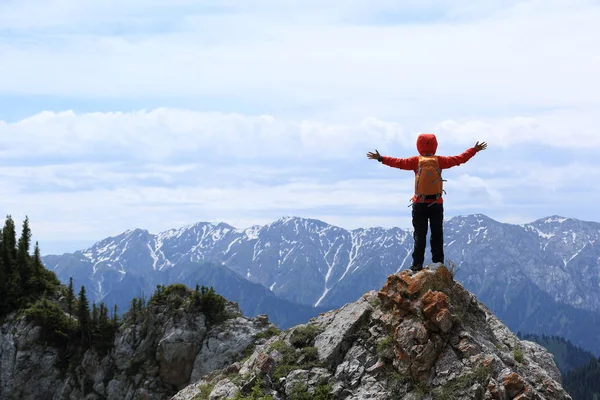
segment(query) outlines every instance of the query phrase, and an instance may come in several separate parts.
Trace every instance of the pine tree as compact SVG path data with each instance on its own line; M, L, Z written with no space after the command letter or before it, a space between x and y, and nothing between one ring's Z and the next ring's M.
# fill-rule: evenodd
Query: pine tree
M30 253L29 255L31 240L31 230L30 230L28 217L26 217L23 223L21 236L18 242L17 259L17 267L19 271L20 282L22 286L22 290L24 294L30 294L30 289L29 284L31 275L30 266Z
M130 311L131 317L134 322L137 318L138 299L135 297L134 297L131 302Z
M2 255L3 244L2 235L0 235L0 293L7 294L6 279L6 272ZM8 305L6 296L0 296L0 318L7 313L8 309Z
M82 341L85 341L86 336L89 340L91 335L90 326L90 313L89 304L88 300L86 296L85 288L86 287L82 286L79 295L79 302L78 311L79 327L82 337Z
M3 246L2 251L2 256L4 263L5 268L7 272L7 276L11 276L12 272L16 265L17 251L16 234L14 221L9 214L6 218L5 224L2 233L3 238L2 242Z
M91 324L92 328L93 328L97 327L99 318L98 311L95 301L92 305L92 315Z
M69 314L69 318L71 318L73 313L74 290L73 287L73 279L74 278L70 277L67 292L66 298L67 304L67 313Z
M118 308L117 304L115 304L113 310L112 320L112 324L114 328L117 328L119 323L118 314Z
M15 275L16 269L16 235L14 222L11 216L7 215L5 223L2 232L2 241L1 256L4 268L4 283L6 291L5 306L9 312L17 306L18 300L21 294L19 281Z

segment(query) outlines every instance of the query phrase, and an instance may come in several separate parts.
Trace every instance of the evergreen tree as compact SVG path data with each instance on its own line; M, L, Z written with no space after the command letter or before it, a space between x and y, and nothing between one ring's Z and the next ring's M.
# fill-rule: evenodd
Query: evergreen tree
M23 293L29 293L31 288L29 286L31 276L30 265L30 255L29 255L31 240L31 230L30 230L28 217L26 217L23 223L21 236L18 242L17 259L17 266L19 273L20 282L22 286L21 288Z
M22 293L20 290L20 283L17 275L16 264L17 253L15 224L12 218L9 214L6 218L5 224L2 231L2 241L1 256L3 263L4 270L5 300L5 308L8 312L13 309L18 305L18 301Z
M593 359L587 364L580 368L570 372L563 378L563 386L572 397L574 400L593 399L600 398L600 359Z
M66 298L67 304L67 312L69 316L69 318L71 318L73 314L73 308L74 294L73 283L73 279L74 278L70 277L67 292Z
M17 252L16 233L14 221L9 214L6 218L5 224L2 233L3 238L2 243L3 244L2 251L2 256L4 263L5 268L7 272L7 276L11 276L16 264Z
M112 324L115 328L117 327L119 323L118 314L118 308L117 304L115 304L113 310L112 320Z
M3 244L2 235L0 235L0 293L7 294L6 279L6 272L2 255ZM0 298L0 317L4 315L8 310L8 305L6 296L2 295Z
M79 295L78 317L79 323L79 328L82 336L82 341L85 341L86 336L89 340L91 335L90 324L90 313L89 304L88 300L86 296L85 287L82 285Z
M97 327L98 323L98 310L96 305L95 302L94 302L92 306L92 314L91 325L93 328Z
M135 321L137 318L138 306L138 299L135 297L134 297L131 302L130 310L130 314L133 321Z
M108 309L103 301L100 303L99 312L99 323L101 324L108 325L109 321L108 314Z

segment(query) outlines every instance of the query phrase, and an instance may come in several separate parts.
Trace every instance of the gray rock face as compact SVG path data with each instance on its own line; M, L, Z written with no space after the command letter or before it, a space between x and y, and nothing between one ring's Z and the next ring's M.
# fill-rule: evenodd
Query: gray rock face
M259 318L251 320L243 317L238 317L227 321L221 325L212 329L202 342L202 347L193 364L193 369L191 373L191 380L196 381L206 374L222 367L222 366L231 364L241 356L249 345L254 342L254 336L264 330L268 327L268 322L262 318Z
M525 399L570 400L570 396L561 388L560 376L550 354L540 346L530 342L521 341L470 293L454 281L445 266L434 271L427 269L414 275L407 271L391 276L381 291L368 293L355 302L311 320L309 324L288 330L256 347L255 352L240 366L215 372L177 394L173 400L191 400L203 392L211 399L225 399L237 390L243 395L259 390L278 399L315 397L328 393L336 399L449 399L490 400Z
M203 316L194 321L190 321L192 325L182 327L181 324L177 327L172 324L167 329L163 337L159 342L157 347L156 356L160 366L160 376L163 382L178 387L183 388L180 386L189 382L191 372L201 344L206 335L206 325Z
M326 314L327 315L318 318L315 324L324 326L324 331L316 337L315 344L319 354L319 359L331 366L337 366L344 355L351 346L355 332L363 325L368 318L372 309L368 302L362 297L360 300L354 303L350 303L339 309Z
M134 319L130 315L115 336L113 348L106 354L100 354L92 348L86 351L78 362L68 368L60 363L62 356L61 352L44 341L39 327L21 317L10 316L0 328L0 399L63 400L100 399L107 400L166 400L191 383L213 370L230 364L238 359L247 347L255 342L255 335L273 326L264 318L246 319L232 303L227 306L231 319L218 323L209 323L202 311L188 309L185 296L180 305L150 305ZM236 389L230 385L220 388L220 396L229 393L236 394Z

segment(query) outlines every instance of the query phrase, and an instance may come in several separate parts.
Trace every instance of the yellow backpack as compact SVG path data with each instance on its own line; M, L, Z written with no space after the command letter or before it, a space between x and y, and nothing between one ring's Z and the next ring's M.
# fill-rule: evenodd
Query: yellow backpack
M437 156L419 156L419 162L417 172L415 176L415 194L419 199L422 204L425 199L433 199L437 200L442 195L443 189L443 185L442 172L438 164L438 160Z

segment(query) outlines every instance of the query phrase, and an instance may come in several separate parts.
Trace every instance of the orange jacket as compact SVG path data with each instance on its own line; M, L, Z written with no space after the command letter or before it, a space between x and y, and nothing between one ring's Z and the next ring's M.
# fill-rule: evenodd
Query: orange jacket
M452 156L438 156L438 164L440 169L447 169L465 163L475 155L478 151L473 147L468 149L460 155ZM385 165L405 170L413 170L416 176L418 168L418 156L408 157L410 158L397 158L386 156L382 156L380 161ZM431 134L420 134L417 140L417 149L421 155L435 155L437 148L437 141L435 135ZM443 199L441 196L437 201L437 203L443 203ZM425 200L425 203L430 203L436 200ZM412 200L413 202L417 201L416 194Z

